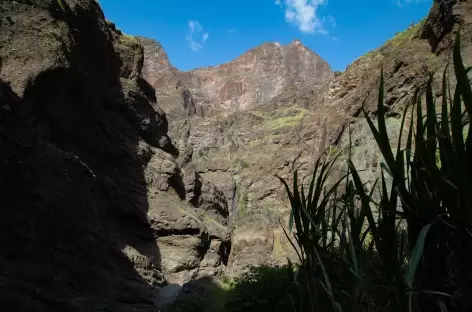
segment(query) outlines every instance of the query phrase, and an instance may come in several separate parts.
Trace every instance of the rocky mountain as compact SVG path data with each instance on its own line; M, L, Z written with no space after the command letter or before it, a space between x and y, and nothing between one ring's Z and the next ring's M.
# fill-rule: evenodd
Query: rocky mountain
M314 160L325 148L330 147L331 155L348 150L348 129L351 130L354 147L352 158L357 168L362 170L365 181L372 184L377 176L381 155L372 153L375 143L361 111L363 100L375 120L377 93L381 67L385 75L386 104L388 108L387 125L393 141L399 135L400 116L405 106L410 103L416 89L424 86L430 74L434 73L438 91L443 71L451 55L455 31L462 29L463 56L466 64L472 64L471 31L472 1L456 1L436 0L429 14L423 21L394 36L381 47L357 59L345 71L334 77L327 65L297 41L285 47L274 44L265 44L247 53L233 62L215 68L201 69L187 73L180 73L166 62L168 70L153 72L149 69L159 62L159 56L168 60L160 45L150 40L145 40L145 79L155 86L158 102L168 114L170 125L169 132L178 147L188 152L201 176L215 184L226 196L233 226L232 250L229 261L231 271L248 263L268 263L283 261L293 253L278 225L278 220L286 218L288 205L283 189L275 175L290 179L293 161L299 164L302 176L309 174ZM224 105L228 98L217 96L225 85L239 83L242 70L253 67L255 73L262 73L256 68L272 68L272 83L276 85L279 80L277 73L291 73L278 94L274 86L269 95L254 100L253 91L229 93L233 104ZM258 59L257 55L290 55L281 51L286 49L296 51L288 71L284 61L277 57ZM202 86L198 77L203 73L222 73L229 68L233 69L224 76L215 76ZM342 153L338 170L340 174L348 153ZM213 97L205 96L208 89L215 86L223 87L212 93ZM261 78L253 78L255 88L259 89ZM313 65L307 66L303 55L308 55ZM238 241L237 236L244 236L246 240ZM209 106L212 114L204 114ZM438 104L441 94L436 94Z
M145 49L145 58L143 74L147 81L155 88L159 103L172 120L195 115L206 117L217 115L224 115L252 108L271 100L275 97L286 92L288 88L314 91L318 89L328 80L333 77L333 73L327 63L297 40L285 46L278 43L266 43L247 52L231 62L218 66L198 69L187 72L180 72L171 65L167 56L161 45L156 41L144 38L139 38Z
M214 67L197 69L189 72L180 72L170 64L167 54L158 42L144 38L139 38L144 47L145 55L143 76L155 88L158 104L165 110L170 123L170 134L186 159L192 159L192 164L200 175L213 183L224 192L230 210L231 222L235 227L232 239L232 250L226 274L236 274L248 264L286 261L286 256L292 254L291 249L281 231L272 229L280 214L280 199L284 197L278 183L273 181L273 169L284 170L288 164L285 158L300 149L295 145L280 153L280 148L294 139L287 136L309 111L310 104L319 91L334 75L327 63L297 40L285 46L278 43L266 43L247 52L231 62ZM254 210L265 216L247 218ZM281 245L277 254L273 254L274 234L276 246ZM238 241L238 232L246 239ZM240 220L244 219L249 224L240 224ZM248 244L247 237L254 237ZM237 226L242 226L245 230L240 230ZM257 228L256 233L249 234Z

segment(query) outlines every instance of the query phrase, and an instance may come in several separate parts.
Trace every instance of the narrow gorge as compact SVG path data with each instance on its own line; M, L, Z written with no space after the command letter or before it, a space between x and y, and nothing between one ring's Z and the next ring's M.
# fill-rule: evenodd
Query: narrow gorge
M328 63L297 39L286 45L275 42L262 44L226 64L184 72L173 66L161 44L153 39L129 36L106 18L96 0L0 0L0 290L0 308L4 311L159 311L168 300L173 301L181 288L192 281L207 277L234 278L250 265L281 265L298 258L280 226L288 222L290 204L277 175L290 180L294 163L304 177L312 172L314 160L328 148L332 154L343 151L339 161L347 159L350 129L353 143L352 159L369 185L374 184L383 156L372 151L375 144L361 110L363 103L371 116L376 117L376 100L381 68L385 76L387 128L394 141L399 133L403 109L412 101L416 89L424 85L432 74L439 91L443 69L450 60L456 31L461 28L463 63L472 65L472 0L435 0L426 18L355 61L342 72L335 74ZM435 100L439 103L444 95L437 92Z

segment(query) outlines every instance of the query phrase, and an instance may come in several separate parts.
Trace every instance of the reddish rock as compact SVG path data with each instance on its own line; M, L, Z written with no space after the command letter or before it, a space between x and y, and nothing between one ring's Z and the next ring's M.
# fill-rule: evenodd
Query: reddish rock
M316 90L334 76L328 63L297 40L288 45L284 46L278 43L266 43L247 52L231 62L213 67L197 69L187 72L180 72L170 64L167 56L159 42L144 38L140 39L145 48L145 59L143 72L145 79L155 87L158 98L158 102L169 115L170 120L177 119L196 114L202 116L214 115L218 113L225 114L252 108L260 104L266 103L282 93L288 85L292 85L301 90L307 89ZM188 105L192 106L193 112L189 113Z

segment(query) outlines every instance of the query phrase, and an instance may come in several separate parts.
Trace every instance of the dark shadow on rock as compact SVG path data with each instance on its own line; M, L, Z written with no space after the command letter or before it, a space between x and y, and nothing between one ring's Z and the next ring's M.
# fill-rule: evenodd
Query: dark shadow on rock
M183 174L181 170L182 169L178 169L178 174L174 175L171 179L170 181L170 185L174 190L181 200L186 200L187 190L186 192L185 184L183 180Z
M156 111L145 97L151 95L150 88L141 78L120 81L121 61L115 50L97 3L96 11L77 6L73 14L69 12L57 13L57 17L69 25L74 46L68 53L69 66L49 69L30 81L21 98L14 94L6 82L0 81L0 263L0 307L6 311L133 311L137 309L155 312L156 286L163 283L160 267L160 252L155 240L156 236L146 218L149 207L144 169L148 160L138 153L140 144L144 143L174 154L176 150L168 140L166 116ZM127 82L144 94L144 98L137 92L122 89Z
M157 296L158 306L160 309L164 309L169 307L173 305L179 296L182 290L182 286L175 284L171 284L164 286L159 293L158 298Z
M159 267L160 255L152 231L145 218L147 210L146 184L138 157L131 154L139 139L118 114L103 108L97 89L83 84L85 80L77 73L60 70L46 73L40 77L26 90L24 99L19 99L9 90L10 99L6 99L16 112L3 114L1 186L1 223L3 278L0 285L2 307L15 307L16 311L28 310L34 307L35 311L75 310L84 305L93 305L88 296L98 298L99 305L124 305L117 310L127 311L125 306L132 302L152 307L155 292L122 253L123 244L128 244L155 262L143 265ZM129 140L124 144L122 135Z

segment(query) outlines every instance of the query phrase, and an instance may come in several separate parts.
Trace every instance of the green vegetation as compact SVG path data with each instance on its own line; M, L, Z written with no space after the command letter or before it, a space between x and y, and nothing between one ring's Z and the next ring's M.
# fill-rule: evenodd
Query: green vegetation
M293 311L293 307L297 303L292 301L293 295L297 298L296 284L292 282L294 278L294 272L291 267L287 266L283 267L271 267L263 266L261 267L252 267L241 276L233 281L230 294L227 298L224 311L231 312L278 312Z
M105 21L108 26L111 27L115 27L115 23L114 23L110 20L106 19Z
M337 155L338 151L339 150L335 147L331 147L333 148L330 148L329 153L328 153L330 157L333 157Z
M139 42L136 38L136 37L126 34L123 33L121 37L120 35L120 41L124 42L128 42L137 43L139 44Z
M205 214L203 214L203 220L206 225L210 224L210 223L219 228L224 230L226 229L225 226L213 218Z
M136 37L123 33L122 34L119 38L120 43L124 45L125 46L132 48L136 50L139 50L141 45L140 45L139 41Z
M247 189L244 189L240 188L238 195L238 199L237 203L239 204L237 205L238 211L238 217L243 217L247 214L248 210L248 193Z
M238 170L240 171L244 169L250 168L250 164L247 160L242 158L238 158L236 161L236 167L240 169Z
M244 194L245 198L242 198L241 202L238 205L239 216L244 217L251 215L260 215L264 216L266 220L268 220L270 225L274 227L278 227L280 225L280 221L283 216L283 214L278 207L266 206L261 206L251 207L249 210L247 207L247 195Z
M260 118L261 118L261 124L264 130L270 131L277 130L286 127L294 127L299 125L300 121L304 118L308 111L308 110L302 107L294 105L289 107L279 107L275 109L270 111L258 110L252 110L251 114Z
M387 44L390 43L397 46L403 43L403 42L410 41L417 35L418 31L422 28L424 24L426 19L423 19L418 23L410 26L410 27L403 31L398 33L392 38L387 41Z
M228 300L229 293L234 285L221 281L217 282L213 281L204 281L202 289L199 292L180 300L173 306L169 310L169 312L216 312L225 311L225 305Z
M278 226L282 217L282 212L276 207L266 207L261 209L261 214L265 216L269 221L270 224L274 226Z
M66 2L65 4L63 0L56 0L56 2L58 5L61 11L65 12L67 9Z
M304 109L300 109L294 112L292 111L287 114L280 112L281 113L274 116L270 116L265 120L264 124L264 128L271 131L279 129L286 127L293 127L298 126L300 122L305 116L308 110Z
M231 281L221 282L214 281L210 283L203 281L203 289L191 296L177 302L170 310L170 312L279 312L292 311L293 302L292 295L297 299L296 290L297 285L293 281L294 271L291 266L275 267L261 266L263 267L251 267L238 278Z
M206 159L208 158L208 154L210 151L210 147L206 146L203 147L197 151L196 157L197 156L199 157L197 158Z

